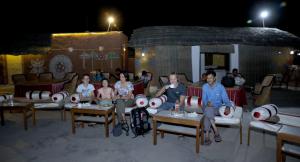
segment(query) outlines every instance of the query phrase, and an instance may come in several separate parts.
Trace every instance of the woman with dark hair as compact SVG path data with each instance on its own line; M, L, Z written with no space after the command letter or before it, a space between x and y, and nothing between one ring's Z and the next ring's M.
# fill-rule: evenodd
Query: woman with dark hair
M114 97L114 93L112 88L107 85L109 85L108 80L109 79L104 78L102 81L102 87L97 90L98 91L97 96L98 103L101 105L110 105L112 104L112 100Z
M132 83L128 81L128 75L126 72L122 72L119 74L120 80L116 82L114 86L115 88L115 89L116 109L117 113L118 122L122 124L126 124L125 113L125 109L126 107L131 105L134 103L134 99L133 90L134 90L133 85Z

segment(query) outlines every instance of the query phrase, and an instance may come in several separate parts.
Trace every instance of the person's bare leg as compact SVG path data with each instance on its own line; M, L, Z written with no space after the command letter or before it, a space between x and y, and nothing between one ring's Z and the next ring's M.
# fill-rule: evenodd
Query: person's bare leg
M212 127L215 135L219 135L219 133L215 124L215 121L214 120L210 120L211 124Z

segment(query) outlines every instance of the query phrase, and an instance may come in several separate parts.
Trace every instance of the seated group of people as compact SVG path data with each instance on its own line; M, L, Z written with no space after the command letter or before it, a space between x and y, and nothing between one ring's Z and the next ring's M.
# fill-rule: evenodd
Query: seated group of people
M110 104L114 101L116 102L116 107L118 120L121 124L126 122L125 117L125 108L130 105L132 105L134 101L133 90L133 85L132 83L128 81L128 74L125 72L120 72L119 76L120 80L115 83L114 86L114 91L110 86L109 88L109 84L108 79L102 79L102 87L97 90L97 96L94 96L94 91L95 89L93 85L93 84L88 83L90 82L90 78L88 74L84 74L82 79L82 83L77 87L76 92L80 95L80 99L82 100L86 100L86 99L95 101L101 105L105 105Z
M116 82L114 86L114 90L108 86L108 80L103 78L102 83L102 87L96 91L98 91L96 98L94 95L94 91L95 89L93 85L89 83L89 75L84 75L82 81L83 83L78 86L76 91L79 93L82 98L87 98L85 97L94 98L99 104L106 104L110 103L114 100L116 104L117 117L119 123L124 124L126 123L125 114L125 108L133 104L134 103L133 88L133 84L128 81L128 74L125 72L120 72L119 76L120 80ZM204 122L205 142L206 146L211 144L210 135L211 130L215 133L214 138L216 142L221 142L222 140L214 121L214 117L219 114L218 108L225 104L226 106L225 112L229 113L231 105L232 106L225 89L223 85L217 82L216 81L216 73L210 69L206 74L206 82L203 86L202 95L203 111L205 116ZM169 76L170 85L162 87L157 93L156 96L157 98L163 94L167 94L167 101L161 105L158 110L180 109L184 110L184 102L186 94L186 87L181 83L178 80L176 73L171 73Z

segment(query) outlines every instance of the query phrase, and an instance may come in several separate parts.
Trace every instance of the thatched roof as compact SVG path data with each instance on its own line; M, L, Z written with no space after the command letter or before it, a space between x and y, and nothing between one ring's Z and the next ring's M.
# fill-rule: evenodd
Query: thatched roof
M0 45L0 54L12 54L16 55L29 54L48 54L46 53L50 50L51 42L51 34L34 34L30 33L26 34L21 34L15 33L13 34L8 34L1 38L3 43L1 44Z
M239 44L251 45L268 46L277 46L296 47L300 47L300 38L288 32L275 28L249 27L211 27L189 26L153 26L151 27L145 27L139 28L134 30L129 42L129 46L134 47L156 46L159 45L185 45L189 46L194 45L198 45Z

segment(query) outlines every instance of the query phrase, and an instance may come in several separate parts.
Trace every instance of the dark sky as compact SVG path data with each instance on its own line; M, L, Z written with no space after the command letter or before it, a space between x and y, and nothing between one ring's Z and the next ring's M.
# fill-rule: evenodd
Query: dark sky
M28 33L51 33L74 32L95 31L104 31L108 28L104 17L108 14L114 14L117 18L117 26L112 30L122 30L128 37L132 33L133 29L145 26L166 25L206 26L241 26L262 26L262 22L258 17L258 13L262 8L267 8L271 11L271 15L266 21L266 26L279 28L300 36L300 25L299 27L300 14L299 10L300 6L299 0L210 0L206 1L202 0L197 0L193 1L187 0L178 1L172 0L141 0L137 1L129 0L80 0L82 2L57 0L23 1L10 0L9 3L1 4L1 8L0 12L1 16L1 34L13 33L17 34ZM250 18L253 22L251 25L246 23Z

